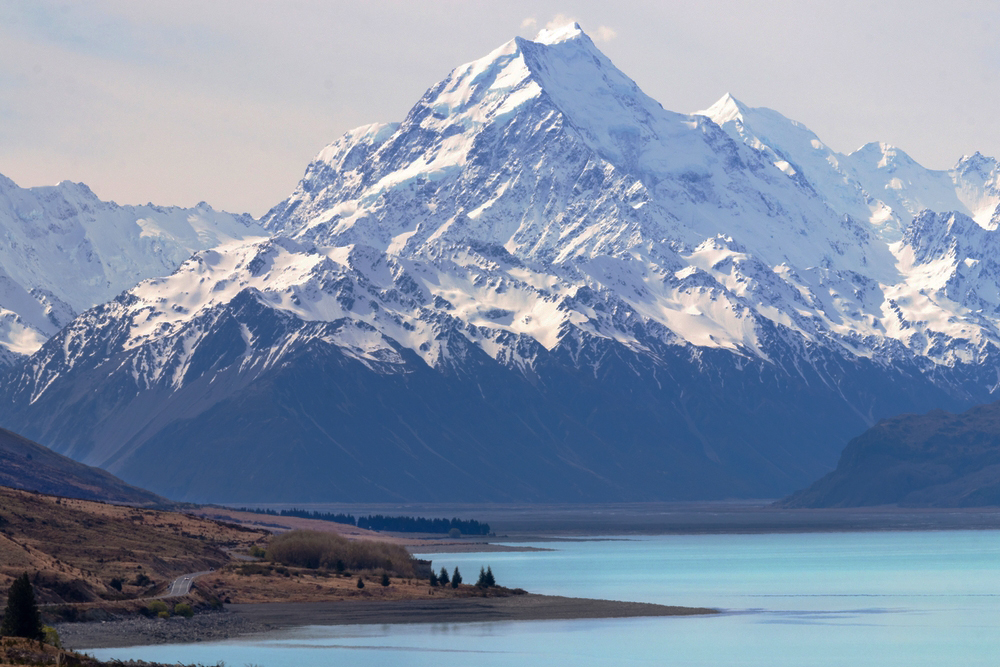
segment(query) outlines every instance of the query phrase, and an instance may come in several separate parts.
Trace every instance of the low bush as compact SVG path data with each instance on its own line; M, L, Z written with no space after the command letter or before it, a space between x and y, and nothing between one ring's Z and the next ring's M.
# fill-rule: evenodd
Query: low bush
M411 577L414 573L412 558L403 546L382 542L370 541L351 541L339 535L314 531L298 530L278 535L272 539L267 550L267 558L277 563L314 569L319 568L336 569L340 567L353 571L383 569L399 577Z
M148 616L162 615L165 612L169 618L169 610L167 604L161 600L151 600L145 608Z
M186 603L179 603L174 606L173 611L174 615L182 616L186 618L190 618L194 616L194 611L190 605Z

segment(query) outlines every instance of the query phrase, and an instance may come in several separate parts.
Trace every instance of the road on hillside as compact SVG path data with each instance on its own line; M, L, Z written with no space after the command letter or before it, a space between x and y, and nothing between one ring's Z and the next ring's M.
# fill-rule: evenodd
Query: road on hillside
M211 573L213 570L205 571L182 575L173 581L165 594L158 597L165 598L181 596L188 594L194 581L198 577Z

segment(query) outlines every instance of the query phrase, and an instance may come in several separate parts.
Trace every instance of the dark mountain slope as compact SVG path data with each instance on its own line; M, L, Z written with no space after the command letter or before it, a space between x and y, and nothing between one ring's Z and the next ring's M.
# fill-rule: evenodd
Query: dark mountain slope
M1000 402L975 407L961 414L936 410L923 415L902 415L883 421L849 442L842 455L837 469L806 489L787 498L782 504L788 507L846 507L894 504L905 506L941 507L968 507L1000 505Z
M54 495L83 499L126 503L144 506L167 506L171 502L146 490L132 486L103 470L82 464L60 455L45 447L0 427L0 485Z

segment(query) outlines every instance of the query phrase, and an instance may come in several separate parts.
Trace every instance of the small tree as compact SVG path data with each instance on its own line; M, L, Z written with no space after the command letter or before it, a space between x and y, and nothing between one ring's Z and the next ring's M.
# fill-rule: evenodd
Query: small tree
M41 640L45 637L33 589L28 574L24 573L14 581L9 590L7 604L0 630L0 636L22 637L32 639Z
M451 580L451 585L453 589L457 589L462 582L462 578L460 573L458 567L456 566L452 575Z
M476 587L483 589L487 588L488 586L486 582L486 575L485 568L481 567L480 571L479 576L476 583Z
M390 580L389 575L385 572L383 572L380 584L384 587L388 587L390 584Z
M359 589L363 589L365 585L363 579L359 576L357 583L357 588Z
M490 566L487 566L486 575L485 574L486 584L487 587L496 587L496 581Z
M448 573L446 569L442 566L438 579L441 585L444 586L448 585L450 581Z
M431 587L437 587L439 583L438 577L436 573L432 570L429 578L429 582Z

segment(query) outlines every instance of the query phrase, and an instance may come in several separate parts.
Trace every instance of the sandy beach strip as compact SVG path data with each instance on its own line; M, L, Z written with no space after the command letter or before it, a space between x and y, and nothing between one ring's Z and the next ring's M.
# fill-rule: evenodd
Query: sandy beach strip
M662 616L683 616L718 613L715 609L669 606L656 604L529 594L506 597L488 598L469 597L434 600L398 600L354 602L344 601L309 603L277 603L227 606L229 610L253 622L279 627L323 625L443 623L588 619Z
M190 643L228 639L305 626L391 624L435 624L481 622L559 620L678 616L686 616L719 613L714 609L672 606L644 603L526 594L499 598L454 598L435 600L338 601L299 603L235 604L226 606L226 611L200 614L191 619L147 619L138 617L102 622L58 624L57 628L66 647L78 650L174 643Z

